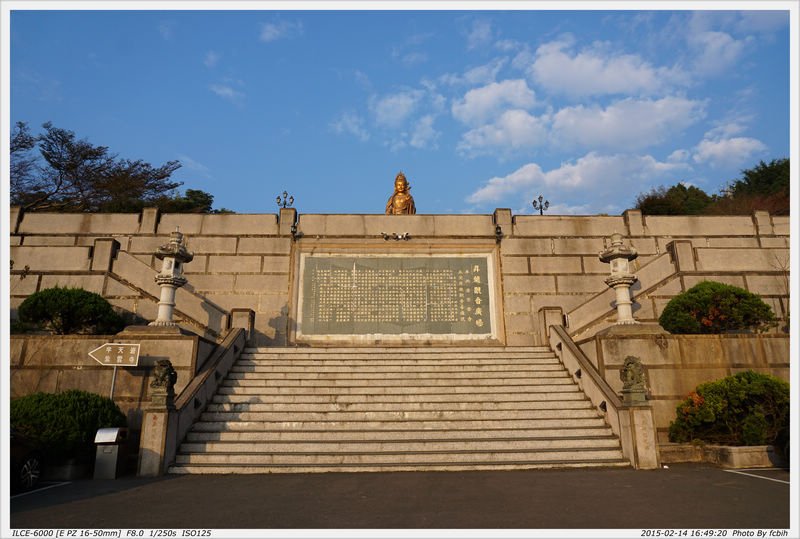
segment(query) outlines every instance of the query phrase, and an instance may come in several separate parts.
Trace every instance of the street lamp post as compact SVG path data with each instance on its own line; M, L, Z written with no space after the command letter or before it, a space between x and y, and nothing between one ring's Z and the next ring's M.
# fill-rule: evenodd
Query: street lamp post
M534 199L532 203L534 209L539 211L540 215L543 215L543 212L548 209L550 204L549 201L545 200L543 196L539 194L538 199Z

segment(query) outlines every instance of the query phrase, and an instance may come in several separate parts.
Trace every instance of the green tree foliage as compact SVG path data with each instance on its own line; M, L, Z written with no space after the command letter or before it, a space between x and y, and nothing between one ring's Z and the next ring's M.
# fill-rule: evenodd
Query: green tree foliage
M184 195L177 195L160 197L154 201L155 205L164 213L233 213L232 211L224 208L218 209L212 209L214 196L200 190L187 189Z
M712 201L711 197L701 189L680 183L668 188L663 186L639 195L636 201L636 208L646 215L694 215L701 214Z
M742 170L740 178L732 181L719 195L709 195L701 189L693 186L688 187L680 183L668 188L663 186L638 195L636 201L636 208L646 215L747 215L756 210L763 210L775 215L790 215L790 183L789 176L790 168L789 159L774 159L769 163L761 162L753 168Z
M126 417L111 399L95 394L78 390L69 390L62 393L54 394L40 392L11 400L10 415L12 427L34 443L45 455L46 459L54 462L68 458L90 457L94 451L94 436L99 428L126 426Z
M671 299L662 312L659 322L662 327L673 334L714 334L745 329L762 330L774 324L775 316L771 308L758 296L738 287L712 281L704 281Z
M687 398L677 406L676 419L669 426L669 439L673 442L688 442L694 440L730 445L762 445L773 444L780 449L786 448L789 438L789 411L790 393L789 384L773 376L746 371L720 380L699 385Z
M18 308L18 316L21 322L38 326L58 334L88 333L97 334L110 334L119 332L124 325L123 319L113 309L109 302L100 295L78 288L66 288L56 287L37 292L28 296Z
M189 190L182 196L175 189L183 184L171 179L172 174L182 166L178 161L170 161L157 167L141 160L123 159L111 153L107 147L94 145L86 140L78 140L74 132L45 123L42 134L33 136L25 122L18 122L12 134L11 153L11 203L22 206L26 211L84 212L139 212L143 207L154 206L173 212L211 212L212 195L198 190Z
M761 160L757 166L742 171L742 178L735 180L730 187L730 192L732 196L751 194L758 194L767 195L790 190L790 167L788 158L771 160L768 164Z
M765 210L774 215L790 215L790 163L788 158L772 160L769 164L761 161L754 168L742 170L742 177L732 182L715 200L713 204L709 206L707 213L714 214L749 214L756 210Z

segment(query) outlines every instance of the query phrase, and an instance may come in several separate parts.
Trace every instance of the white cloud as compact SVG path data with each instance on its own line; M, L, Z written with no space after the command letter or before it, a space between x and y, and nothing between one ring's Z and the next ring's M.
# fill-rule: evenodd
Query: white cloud
M526 72L535 61L536 57L532 51L526 46L522 50L515 55L511 62L511 67L518 70Z
M693 67L695 72L707 76L718 75L730 68L738 61L745 49L746 40L737 40L727 33L714 31L703 32L690 34L688 38L689 46L693 53Z
M493 30L489 21L481 19L473 21L471 29L467 32L467 46L469 50L488 45L493 39Z
M372 84L370 79L368 75L363 72L359 70L355 70L354 75L355 81L363 88L368 90L368 89L372 88Z
M211 172L209 168L205 165L193 159L189 156L185 154L178 154L178 159L183 166L201 176L207 178L212 178Z
M506 52L514 51L520 49L523 44L515 40L507 39L502 40L495 41L494 47L499 50Z
M399 57L402 63L407 66L411 66L426 62L428 58L426 53L416 51L403 54Z
M469 69L460 75L456 74L448 74L442 75L439 79L442 83L452 85L464 84L469 85L486 84L495 81L499 72L505 65L509 61L505 58L495 58L489 63Z
M302 35L304 29L302 22L277 21L279 22L267 23L261 24L261 31L259 37L260 41L269 42L285 38L293 38Z
M162 38L166 40L170 40L173 36L173 23L166 21L161 21L158 26L158 31Z
M770 33L789 26L789 12L785 10L781 11L743 11L739 13L740 19L737 25L737 29L741 32L747 32Z
M489 152L493 149L500 149L505 153L523 148L529 148L541 145L546 141L547 130L542 118L535 117L523 110L516 109L506 111L492 124L479 127L466 132L458 144L457 150L463 154L476 155Z
M399 60L408 67L423 63L428 60L428 55L424 52L416 50L408 50L422 44L435 34L431 33L419 33L410 35L404 40L402 44L394 46L392 50L392 57Z
M494 82L482 87L471 90L460 100L453 103L452 108L452 113L455 118L468 125L477 125L488 120L503 108L510 107L523 109L532 107L536 102L534 92L529 88L524 80L506 80L500 83Z
M737 121L732 121L720 125L710 130L705 134L704 138L709 139L713 139L730 138L745 131L746 127L741 123Z
M215 94L235 104L239 105L243 103L245 96L245 94L229 85L223 84L213 84L208 87Z
M420 84L427 92L427 97L431 108L434 112L439 113L443 112L446 107L447 100L443 95L438 92L436 84L433 82L425 79L420 82Z
M512 196L530 198L542 191L560 192L563 197L573 193L579 193L582 200L593 200L593 207L605 205L609 208L617 208L621 197L625 198L646 186L654 185L673 172L686 169L687 165L661 162L648 155L603 155L592 152L573 162L562 163L560 167L544 172L538 164L533 163L527 164L506 176L492 178L467 198L467 202L474 204L486 204L496 202ZM560 200L550 203L564 204Z
M605 108L580 105L559 110L553 117L553 135L558 145L566 146L577 145L591 148L620 150L627 149L641 149L661 143L693 124L704 116L704 103L679 97L666 97L658 100L646 99L625 99L614 103Z
M672 152L666 159L670 162L675 162L682 163L688 161L691 156L691 152L685 149L679 149Z
M759 140L747 137L732 137L734 138L710 139L704 139L694 149L693 160L697 163L710 165L714 168L738 168L742 165L751 161L753 156L765 151L767 147Z
M221 58L221 54L217 53L214 51L209 51L206 55L204 59L204 63L206 67L211 68L215 67L218 63Z
M654 67L637 55L629 54L613 54L602 44L596 44L591 48L575 53L570 50L575 42L571 36L566 36L558 40L541 45L536 51L535 59L529 68L529 73L536 82L552 92L566 94L574 97L592 95L615 94L651 94L659 92L676 82L682 81L684 77L680 70Z
M437 149L436 141L441 134L433 127L434 119L433 115L426 115L419 120L416 125L409 141L410 146L421 149Z
M410 90L390 95L380 98L373 96L370 100L370 108L374 115L376 123L381 126L388 127L400 127L410 115L414 112L423 96L422 90Z
M369 132L365 129L363 119L357 114L350 112L346 112L341 114L338 118L329 124L331 130L338 134L347 134L352 135L362 141L367 141L370 137Z

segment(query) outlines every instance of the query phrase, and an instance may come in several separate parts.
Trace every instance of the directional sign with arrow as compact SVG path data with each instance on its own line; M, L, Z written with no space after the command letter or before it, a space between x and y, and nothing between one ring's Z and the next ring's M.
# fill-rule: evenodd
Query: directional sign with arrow
M123 367L134 367L138 365L139 354L140 350L140 344L106 343L101 346L89 352L89 356L99 363L106 366Z

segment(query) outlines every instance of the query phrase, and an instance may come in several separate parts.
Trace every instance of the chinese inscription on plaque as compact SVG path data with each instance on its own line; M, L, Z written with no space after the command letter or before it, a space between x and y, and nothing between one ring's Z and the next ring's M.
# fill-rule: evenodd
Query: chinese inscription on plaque
M486 257L363 257L307 256L303 268L302 333L308 334L434 334L485 335L491 333L490 300L490 285Z

